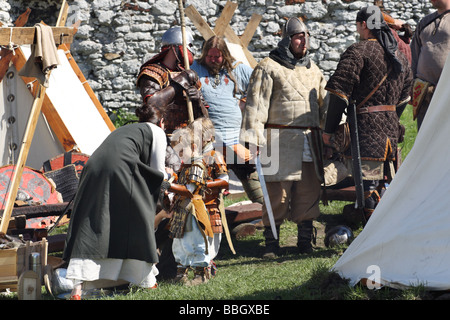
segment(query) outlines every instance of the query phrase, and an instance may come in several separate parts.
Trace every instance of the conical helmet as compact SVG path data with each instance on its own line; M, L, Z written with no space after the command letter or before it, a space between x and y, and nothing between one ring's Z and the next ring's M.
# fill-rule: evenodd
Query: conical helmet
M288 20L284 26L282 32L282 37L291 36L295 34L302 33L302 31L306 35L308 34L308 30L305 24L300 19L296 17L293 17L288 19Z
M182 31L180 26L176 26L169 29L163 34L161 42L162 47L170 45L173 45L178 46L183 45L183 40ZM186 28L186 43L187 49L189 49L192 53L194 49L193 43L194 41L191 30L187 27Z

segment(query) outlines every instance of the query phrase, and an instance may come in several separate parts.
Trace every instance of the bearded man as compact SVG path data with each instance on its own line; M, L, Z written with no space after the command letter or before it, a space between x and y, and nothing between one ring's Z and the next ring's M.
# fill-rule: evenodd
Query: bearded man
M234 59L231 54L223 37L214 36L204 42L201 57L193 63L191 68L197 72L201 83L201 91L208 105L208 114L214 125L216 133L216 142L215 149L224 153L228 168L232 170L241 182L249 200L263 204L263 196L255 166L249 163L251 156L249 150L240 144L240 134L242 118L242 109L245 108L246 92L253 69L249 66Z

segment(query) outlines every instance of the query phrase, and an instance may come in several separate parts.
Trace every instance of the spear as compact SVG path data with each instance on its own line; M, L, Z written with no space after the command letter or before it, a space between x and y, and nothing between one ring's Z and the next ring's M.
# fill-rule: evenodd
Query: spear
M189 60L187 51L186 36L186 27L185 20L184 7L183 0L179 0L180 19L181 23L182 38L184 63L185 70L189 70L190 68ZM192 103L188 96L187 98L187 106L189 118L190 123L194 121L193 110Z

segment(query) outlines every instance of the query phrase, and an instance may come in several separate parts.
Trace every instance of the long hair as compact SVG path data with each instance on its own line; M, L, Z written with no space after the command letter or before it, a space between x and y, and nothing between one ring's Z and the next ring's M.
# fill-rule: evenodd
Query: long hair
M223 37L215 36L211 36L208 40L204 42L201 55L198 61L201 65L206 66L206 57L210 49L215 48L219 50L222 54L223 58L223 68L227 73L230 79L234 84L234 89L233 94L236 95L239 91L238 85L233 73L233 64L235 61L231 54Z

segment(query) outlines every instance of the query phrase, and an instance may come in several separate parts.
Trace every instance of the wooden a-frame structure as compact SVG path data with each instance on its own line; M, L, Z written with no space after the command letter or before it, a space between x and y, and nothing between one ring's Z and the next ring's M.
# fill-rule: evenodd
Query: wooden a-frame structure
M0 232L6 233L22 175L39 118L41 114L45 116L45 120L61 144L65 151L77 150L77 142L67 127L68 121L63 121L52 100L49 96L51 89L52 81L48 90L34 78L20 77L27 86L34 99L24 133L19 155L15 164L16 168L11 180L11 186L7 196L0 227ZM27 56L20 46L33 44L34 40L35 28L24 27L28 19L31 10L27 9L15 22L15 27L0 28L0 45L4 47L0 52L0 81L5 78L8 69L13 65L18 71L24 66L27 60ZM64 58L64 62L70 66L94 105L107 128L105 134L114 130L115 128L92 90L83 75L69 51L69 47L77 30L77 26L65 27L69 7L66 0L63 0L56 26L52 28L55 43L58 47L58 54L60 58ZM58 67L51 72L56 74ZM62 81L54 79L53 83Z
M241 49L249 65L253 68L257 65L257 62L247 47L251 40L263 16L256 14L252 15L243 33L241 36L236 35L234 31L229 24L238 5L228 0L220 16L217 20L214 29L209 26L195 8L191 5L186 8L185 11L186 16L192 21L203 37L205 41L214 35L225 37L229 44Z

